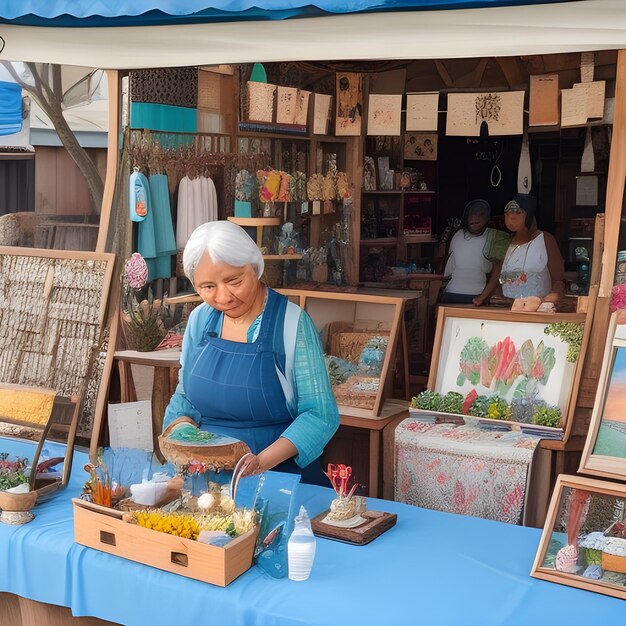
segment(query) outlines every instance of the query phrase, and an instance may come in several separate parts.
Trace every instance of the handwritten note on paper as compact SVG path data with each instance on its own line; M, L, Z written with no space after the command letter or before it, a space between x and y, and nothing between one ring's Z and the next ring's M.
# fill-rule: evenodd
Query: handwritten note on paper
M371 94L369 97L367 135L392 136L399 136L401 132L401 113L402 95L389 95Z
M579 176L576 181L576 206L597 206L598 202L598 176Z
M515 91L511 92L457 93L448 93L448 101L446 121L446 136L479 136L481 123L487 123L490 136L515 135L523 135L523 113L524 91Z
M127 447L153 451L152 415L151 401L139 401L130 403L108 404L108 415L110 446L114 448Z
M531 126L540 126L557 125L559 122L559 74L530 76L529 124Z
M573 89L565 89L561 90L561 126L566 127L586 124L587 119L587 99L585 90L577 90Z
M328 128L332 106L332 96L330 95L316 93L314 96L314 111L313 134L324 135L328 134Z
M436 131L438 127L438 106L439 96L438 92L427 92L423 93L407 94L406 131Z
M581 55L581 82L592 82L594 75L594 52L582 52Z

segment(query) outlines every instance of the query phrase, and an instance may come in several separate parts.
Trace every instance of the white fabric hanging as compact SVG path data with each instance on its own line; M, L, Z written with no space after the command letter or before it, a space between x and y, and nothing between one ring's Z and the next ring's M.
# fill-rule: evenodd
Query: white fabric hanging
M192 232L200 225L209 221L214 221L218 219L218 205L216 189L211 178L203 177L198 177L191 179L184 177L179 184L178 200L176 238L178 250L184 248Z

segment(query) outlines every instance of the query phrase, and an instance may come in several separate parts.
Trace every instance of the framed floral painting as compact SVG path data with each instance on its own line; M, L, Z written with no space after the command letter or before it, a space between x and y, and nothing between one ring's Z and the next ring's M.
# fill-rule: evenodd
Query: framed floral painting
M590 425L580 467L581 472L623 480L626 476L626 310L613 313L610 321L604 357Z
M531 573L532 577L617 597L626 600L626 486L605 481L574 476L560 475L557 479L541 539Z
M559 439L568 434L580 377L586 341L584 329L585 314L557 314L517 313L509 311L440 306L427 391L414 398L412 404L414 410L464 415L507 422L528 431Z

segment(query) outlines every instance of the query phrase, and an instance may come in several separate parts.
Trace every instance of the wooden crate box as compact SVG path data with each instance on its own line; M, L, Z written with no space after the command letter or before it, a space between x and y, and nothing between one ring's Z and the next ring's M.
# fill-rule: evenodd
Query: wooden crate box
M156 531L123 521L122 512L92 504L79 499L73 499L75 543L163 570L222 587L226 586L251 567L253 554L258 531L258 527L241 536L234 539L224 547L213 546Z

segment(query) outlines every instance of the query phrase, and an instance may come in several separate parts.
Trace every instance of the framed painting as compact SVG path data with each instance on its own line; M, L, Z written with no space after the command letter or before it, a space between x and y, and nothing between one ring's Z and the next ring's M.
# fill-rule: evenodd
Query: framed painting
M359 416L374 417L380 416L384 401L390 391L393 372L392 361L395 357L398 335L403 312L404 298L348 293L322 292L281 288L280 292L291 300L295 297L299 298L298 304L310 315L320 335L333 392L341 414L351 414Z
M626 486L601 480L564 475L558 475L541 539L531 573L532 577L625 599L626 595Z
M427 391L414 398L412 404L414 412L444 413L473 416L486 420L495 420L554 439L564 439L569 435L587 339L585 335L585 314L559 314L517 313L509 311L455 307L439 307L438 317Z
M623 480L626 476L626 311L616 311L611 317L604 356L589 429L579 471L600 476Z

